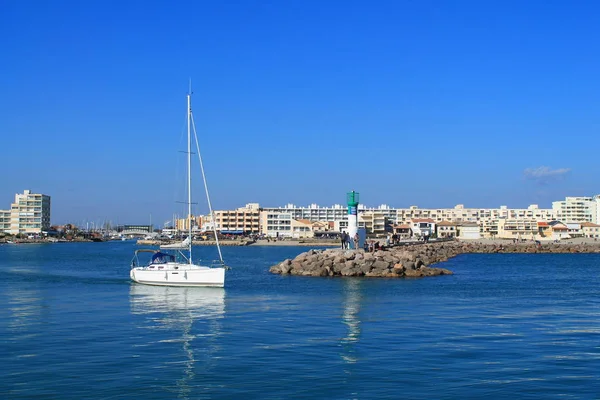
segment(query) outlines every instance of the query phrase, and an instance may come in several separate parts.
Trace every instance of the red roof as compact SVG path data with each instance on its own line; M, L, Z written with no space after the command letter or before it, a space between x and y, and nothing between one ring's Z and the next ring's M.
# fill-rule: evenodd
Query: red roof
M437 224L439 226L456 226L457 224L453 222L447 221L442 221Z
M399 225L395 225L394 228L399 229L409 229L410 227L409 225L405 224L401 224Z
M537 225L538 223L538 227L549 227L549 224L546 222L538 222Z
M581 225L583 227L600 227L600 225L595 224L590 222L582 222Z

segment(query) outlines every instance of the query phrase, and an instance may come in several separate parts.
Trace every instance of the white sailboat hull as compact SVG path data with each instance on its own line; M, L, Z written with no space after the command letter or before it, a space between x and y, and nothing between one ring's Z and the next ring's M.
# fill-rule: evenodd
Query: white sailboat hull
M138 283L150 285L165 286L188 286L211 287L224 287L225 273L225 268L222 267L212 268L190 264L174 263L155 264L154 265L132 268L130 274L131 279Z

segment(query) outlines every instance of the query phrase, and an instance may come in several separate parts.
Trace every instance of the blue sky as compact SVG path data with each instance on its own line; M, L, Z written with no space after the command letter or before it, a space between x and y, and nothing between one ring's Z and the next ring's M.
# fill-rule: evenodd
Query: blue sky
M545 207L567 195L597 195L600 107L599 3L591 1L255 1L93 1L27 2L8 0L1 4L0 122L4 167L0 188L0 208L8 208L15 194L27 189L52 195L52 223L110 220L119 223L163 223L175 213L182 214L184 151L185 96L189 77L194 81L193 107L214 208L231 209L254 201L266 206L344 203L346 191L358 190L365 205L452 207L459 203L469 207L525 207L533 202ZM198 200L196 213L206 212L198 173L193 194Z

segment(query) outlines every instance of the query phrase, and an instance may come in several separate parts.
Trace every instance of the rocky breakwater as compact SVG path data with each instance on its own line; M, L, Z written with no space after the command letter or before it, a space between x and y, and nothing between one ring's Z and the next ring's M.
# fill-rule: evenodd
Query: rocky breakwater
M339 249L317 250L311 250L303 253L292 259L288 259L270 268L270 273L310 276L354 276L377 277L419 277L443 275L451 275L452 271L442 268L429 267L429 265L445 261L458 254L460 247L448 242L443 244L428 244L416 246L405 246L372 252L365 252L361 250L343 250Z
M317 250L312 250L302 253L293 259L288 259L269 268L271 273L310 276L354 276L377 277L403 277L410 278L453 274L449 269L433 267L431 265L446 261L450 258L460 254L469 253L600 253L600 244L584 244L552 243L539 245L534 243L502 244L495 244L459 242L445 242L443 243L417 244L406 246L400 246L371 253L360 250L343 250L339 249Z

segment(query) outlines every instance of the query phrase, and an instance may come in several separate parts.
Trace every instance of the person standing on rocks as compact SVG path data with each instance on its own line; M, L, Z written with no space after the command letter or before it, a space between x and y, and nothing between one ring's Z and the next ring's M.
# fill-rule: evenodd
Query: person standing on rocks
M340 236L341 244L341 248L344 249L346 248L346 243L347 237L345 231L342 231L341 235Z
M354 236L353 241L354 245L354 249L357 250L358 250L359 246L359 236L357 232Z

